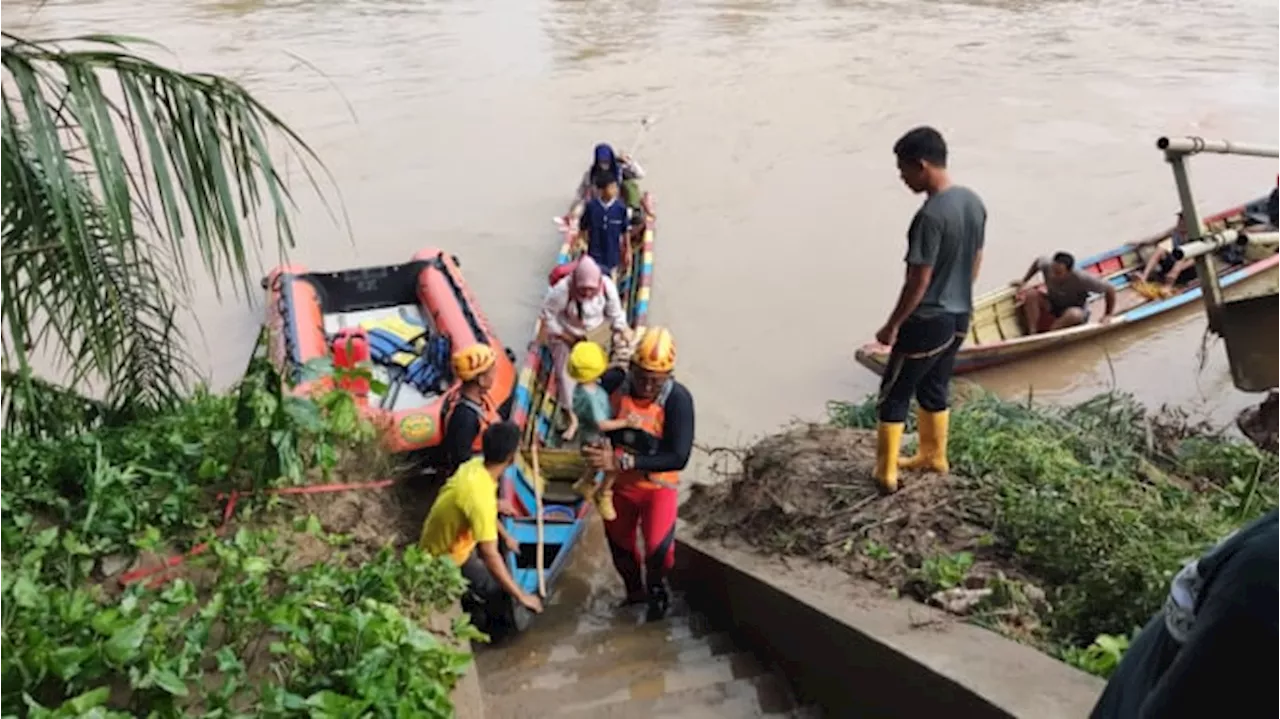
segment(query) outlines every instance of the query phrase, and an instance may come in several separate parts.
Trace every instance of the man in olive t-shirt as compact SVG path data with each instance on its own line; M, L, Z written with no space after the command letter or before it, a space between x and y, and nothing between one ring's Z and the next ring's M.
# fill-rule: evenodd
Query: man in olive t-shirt
M885 325L876 333L877 342L893 347L881 384L878 408L876 479L883 492L896 492L898 468L942 472L949 470L946 454L949 386L957 352L967 332L972 305L972 286L980 268L987 215L983 202L972 190L952 184L947 171L947 147L941 135L931 127L918 127L905 134L893 147L902 181L914 192L928 195L914 217L908 232L905 281L895 307ZM899 450L905 421L913 394L918 399L919 453L899 462Z

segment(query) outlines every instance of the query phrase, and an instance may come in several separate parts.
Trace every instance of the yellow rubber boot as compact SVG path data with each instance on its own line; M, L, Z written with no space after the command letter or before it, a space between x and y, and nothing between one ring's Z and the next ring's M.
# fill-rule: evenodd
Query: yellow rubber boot
M897 477L900 445L904 428L904 424L900 422L890 423L880 422L877 427L877 447L875 473L875 478L879 487L883 493L890 494L896 492L898 488Z
M906 470L920 470L944 473L949 472L949 463L947 457L947 444L949 424L949 410L930 412L918 408L917 420L919 439L916 455L902 459L899 463L899 468Z

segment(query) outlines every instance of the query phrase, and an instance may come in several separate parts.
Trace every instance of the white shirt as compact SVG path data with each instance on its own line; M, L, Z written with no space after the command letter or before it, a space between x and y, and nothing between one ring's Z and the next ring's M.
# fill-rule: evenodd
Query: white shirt
M552 336L567 333L582 337L606 321L610 322L614 332L620 333L628 330L629 326L621 304L616 284L607 276L602 277L602 291L590 298L582 300L572 298L570 289L573 283L573 277L571 273L549 289L543 301L541 316L546 329Z

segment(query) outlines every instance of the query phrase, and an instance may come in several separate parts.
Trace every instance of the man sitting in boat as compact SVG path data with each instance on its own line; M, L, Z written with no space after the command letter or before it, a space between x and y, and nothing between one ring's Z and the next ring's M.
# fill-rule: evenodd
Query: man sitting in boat
M1136 275L1135 281L1143 283L1158 279L1163 286L1162 295L1171 295L1174 287L1184 287L1197 280L1196 262L1195 258L1175 259L1171 250L1182 246L1186 241L1187 236L1183 227L1183 214L1179 211L1175 228L1170 237L1172 248L1157 246L1141 272ZM1244 254L1241 248L1235 245L1228 245L1218 249L1215 253L1221 261L1229 265L1241 263L1244 259Z
M550 288L543 302L541 317L553 357L561 406L568 412L572 406L576 383L568 371L568 362L572 347L580 341L589 339L607 347L611 336L616 349L624 350L630 346L631 331L614 282L602 273L600 268L592 258L584 255L579 258L573 271Z
M441 414L444 427L443 451L446 471L451 471L466 462L482 449L482 437L487 428L497 420L497 413L489 396L489 391L494 385L496 356L492 348L484 344L476 344L453 353L452 361L454 374L461 384L447 399Z
M590 466L607 473L616 473L613 500L616 518L604 524L613 562L626 588L626 603L648 602L648 619L654 621L664 617L670 604L664 578L674 562L674 536L677 514L679 472L687 466L692 450L695 426L694 403L690 392L672 376L676 359L676 349L672 335L666 328L651 327L641 336L628 371L616 366L600 377L599 385L610 393L614 417L636 417L637 429L623 429L612 434L610 441L581 449ZM628 446L627 434L658 437L657 445L650 453ZM643 564L636 543L638 530L644 534Z
M460 568L469 585L468 593L463 598L463 606L476 626L486 632L502 631L510 626L511 599L536 613L543 611L540 597L522 591L509 572L499 547L500 531L497 496L499 478L513 462L519 447L520 429L511 421L492 424L482 435L482 456L465 461L443 486L424 523L419 544L422 550L438 557L449 556ZM519 550L506 536L508 551Z
M1100 322L1108 322L1113 315L1116 303L1116 290L1110 283L1094 274L1075 268L1075 258L1067 252L1059 252L1050 257L1039 257L1031 266L1024 277L1013 284L1020 290L1019 294L1029 331L1034 334L1080 325L1088 321L1090 313L1088 304L1091 293L1103 294L1105 298L1105 310ZM1044 277L1044 286L1035 290L1027 289L1026 285L1039 272Z

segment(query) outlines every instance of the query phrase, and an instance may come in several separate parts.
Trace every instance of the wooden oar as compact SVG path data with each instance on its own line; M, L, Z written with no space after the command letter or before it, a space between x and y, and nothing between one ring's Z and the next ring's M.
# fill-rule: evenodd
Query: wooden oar
M535 563L538 581L538 594L545 599L546 595L544 568L544 532L542 490L542 481L540 473L538 449L538 441L535 436L531 446L531 454L535 503L536 533L536 550Z

